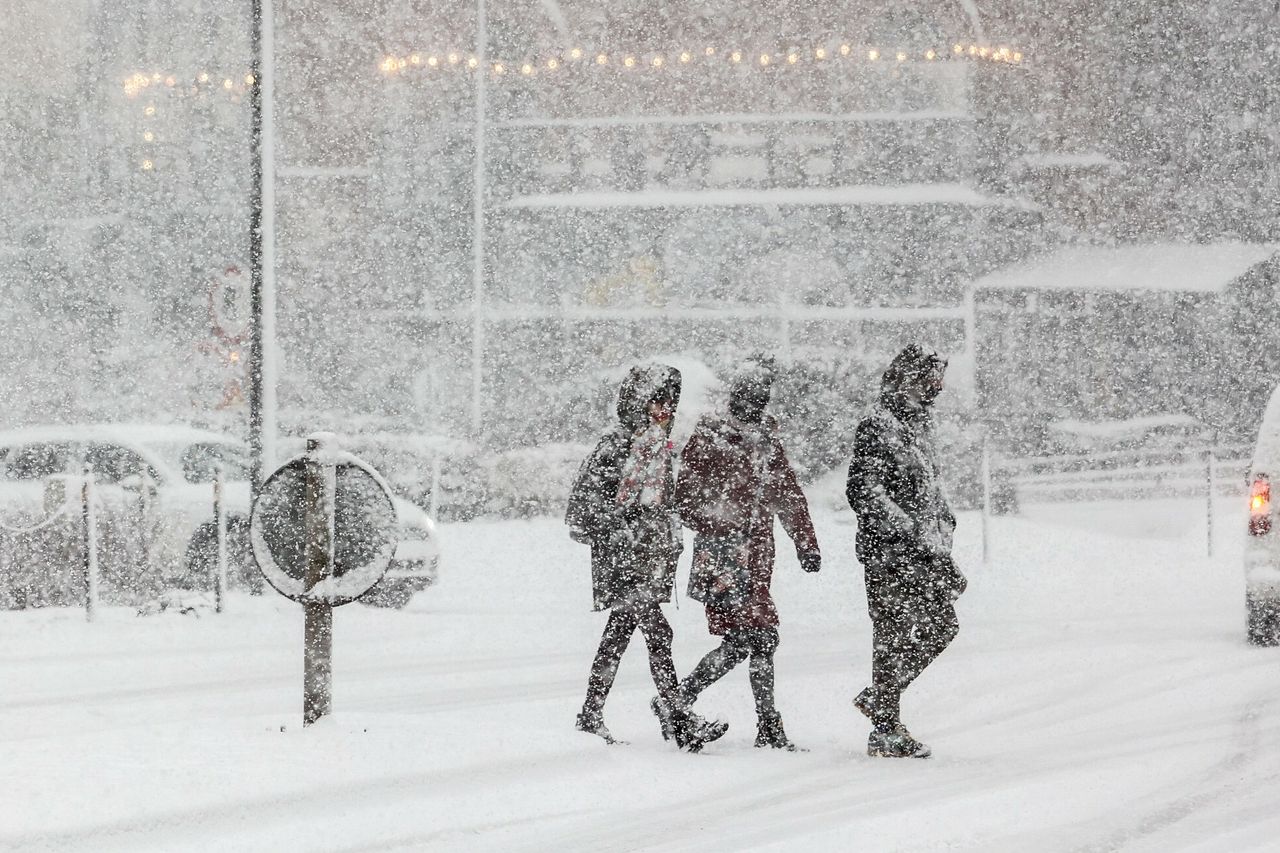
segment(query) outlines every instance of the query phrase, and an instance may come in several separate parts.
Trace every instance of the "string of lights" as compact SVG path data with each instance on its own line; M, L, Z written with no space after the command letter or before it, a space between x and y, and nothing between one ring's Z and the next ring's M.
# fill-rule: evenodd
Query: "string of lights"
M727 67L755 68L815 66L842 61L863 61L870 63L932 62L950 59L1022 64L1025 54L1010 47L955 43L947 51L933 48L922 51L886 50L876 47L857 47L852 44L820 45L805 49L753 52L709 46L696 50L661 53L591 51L577 47L545 58L516 61L496 60L488 63L490 75L497 77L508 74L532 77L577 67L593 69L620 68L627 70L708 67L714 62ZM217 76L202 70L189 79L154 71L133 73L123 83L124 94L132 100L150 89L181 95L221 90L236 98L256 83L252 74L223 77L219 83ZM427 73L437 70L477 71L479 64L477 57L459 50L437 53L416 52L384 57L377 66L389 78L415 69ZM147 103L142 114L151 119L158 113L154 103ZM156 134L151 128L142 133L144 143L156 143ZM139 165L147 173L156 167L149 155Z
M233 94L243 94L255 81L251 74L241 73L234 77L224 77L219 83L216 76L206 71L201 71L190 78L180 78L172 74L163 74L159 72L145 73L139 72L131 75L123 82L123 91L128 98L135 98L147 89L182 91L190 87L192 95L207 89L219 88Z
M575 66L657 70L715 63L757 68L809 66L836 61L864 60L868 62L932 62L944 59L968 59L1021 65L1025 54L1006 46L954 43L949 50L932 48L921 51L885 50L878 47L857 47L847 42L836 46L820 45L812 48L754 52L710 46L697 50L661 53L590 51L578 48L538 59L530 58L516 61L496 60L489 63L490 74L499 76L509 73L530 76L557 72ZM479 64L476 56L456 51L438 53L420 52L385 56L378 64L380 71L389 76L413 70L475 70Z

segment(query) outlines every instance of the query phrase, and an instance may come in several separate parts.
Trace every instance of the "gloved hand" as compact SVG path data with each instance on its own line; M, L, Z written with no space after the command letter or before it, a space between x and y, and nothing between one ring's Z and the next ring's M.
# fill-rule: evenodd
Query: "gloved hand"
M798 559L803 570L808 573L816 573L820 571L821 565L821 556L819 552L806 552L798 554Z

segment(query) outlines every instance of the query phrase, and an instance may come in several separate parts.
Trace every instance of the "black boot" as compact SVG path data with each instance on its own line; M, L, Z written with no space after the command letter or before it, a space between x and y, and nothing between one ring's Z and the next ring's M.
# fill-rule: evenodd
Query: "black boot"
M876 720L876 710L875 693L871 687L867 687L856 696L852 702L855 708L875 724ZM891 723L893 733L908 738L912 737L910 731L897 719Z
M598 736L608 744L613 745L623 743L614 737L605 725L601 715L588 712L581 712L576 717L575 728L580 731Z
M717 740L727 732L728 725L720 721L710 722L689 710L677 710L672 708L660 697L654 697L651 701L651 708L658 719L664 740L675 740L679 748L691 752L698 752L706 744Z
M791 752L806 751L788 739L785 733L780 715L775 711L761 716L758 721L758 730L755 742L755 747L760 748L768 747L778 749L784 749Z

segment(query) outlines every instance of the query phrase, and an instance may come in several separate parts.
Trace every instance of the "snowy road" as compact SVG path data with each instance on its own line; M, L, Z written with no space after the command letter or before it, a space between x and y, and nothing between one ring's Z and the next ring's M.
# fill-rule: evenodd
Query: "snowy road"
M299 726L301 613L282 599L234 598L229 615L139 617L111 608L92 626L76 612L0 613L0 848L24 850L567 850L1264 850L1280 843L1274 791L1280 779L1280 650L1254 650L1244 644L1237 515L1220 506L1218 556L1205 559L1202 509L1192 501L1157 504L1039 507L1020 519L996 519L991 564L981 567L977 517L963 517L959 555L973 582L961 606L961 638L906 696L903 718L936 752L926 763L871 760L864 753L867 726L848 703L868 677L869 631L848 514L816 512L826 562L822 575L804 576L789 555L781 559L775 587L784 619L777 690L789 734L812 751L797 755L757 751L745 670L707 692L698 709L730 721L730 734L699 756L684 755L661 741L646 705L652 690L640 642L626 657L606 713L612 729L631 745L609 748L571 728L603 617L589 612L586 554L554 520L445 526L444 582L398 614L346 606L336 617L335 716L305 733ZM671 614L681 673L711 646L699 610L684 600Z

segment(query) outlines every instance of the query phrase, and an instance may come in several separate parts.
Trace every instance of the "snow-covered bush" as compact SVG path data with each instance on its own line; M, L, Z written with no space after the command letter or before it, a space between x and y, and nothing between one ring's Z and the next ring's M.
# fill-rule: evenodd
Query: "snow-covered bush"
M558 515L563 513L572 482L582 461L593 449L592 445L572 443L559 443L502 452L486 458L483 465L489 473L487 511L502 517L529 517L541 515Z
M847 464L851 451L856 424L865 414L871 399L872 387L871 372L860 360L837 353L811 355L781 367L769 408L780 422L784 447L802 482L810 482L836 467Z

